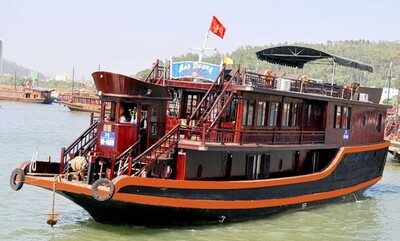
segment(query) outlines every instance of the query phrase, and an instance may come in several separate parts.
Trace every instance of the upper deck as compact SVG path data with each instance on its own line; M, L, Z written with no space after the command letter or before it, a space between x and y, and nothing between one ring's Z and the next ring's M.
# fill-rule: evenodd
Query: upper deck
M327 83L304 76L282 75L272 73L262 74L247 71L239 66L227 71L223 65L218 77L213 81L203 81L195 78L173 79L169 78L169 68L163 68L156 63L145 81L165 86L175 95L168 108L173 114L168 116L167 122L172 126L179 123L186 134L181 142L193 147L204 148L231 148L228 144L237 145L241 148L270 145L276 148L286 148L285 145L307 145L340 146L353 145L368 142L378 142L382 140L383 127L387 106L378 104L383 89L362 87L357 83L341 85ZM369 66L358 63L363 68L370 70ZM197 144L200 140L202 147Z

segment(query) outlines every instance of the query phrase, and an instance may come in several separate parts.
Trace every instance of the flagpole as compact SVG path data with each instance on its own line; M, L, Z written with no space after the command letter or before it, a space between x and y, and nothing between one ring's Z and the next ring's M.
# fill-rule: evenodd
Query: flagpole
M216 50L216 48L207 48L205 47L208 39L210 30L207 30L203 44L201 48L195 47L189 48L192 50L198 50L199 52L199 60L197 61L201 62L202 60L203 54L205 50Z
M203 53L205 50L206 43L208 39L210 30L207 30L206 33L202 48L200 49L199 58L199 62L200 62L202 61Z

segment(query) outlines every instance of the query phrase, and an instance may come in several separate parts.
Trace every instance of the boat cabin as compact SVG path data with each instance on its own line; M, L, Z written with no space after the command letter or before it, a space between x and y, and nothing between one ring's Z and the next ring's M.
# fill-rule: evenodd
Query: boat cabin
M92 75L97 80L96 83L101 101L100 119L97 127L96 150L96 163L92 166L102 166L102 170L109 170L108 176L112 179L112 174L115 168L115 160L128 150L131 152L130 155L142 153L151 146L165 134L165 126L166 104L170 98L165 88L148 83L137 81L129 77L123 78L119 75L105 72L96 72ZM109 84L119 82L118 86Z
M111 180L121 175L161 178L170 178L180 180L242 180L286 177L307 174L321 171L330 164L341 147L380 142L383 138L386 113L386 107L373 102L378 92L369 92L368 98L360 98L368 95L359 85L343 86L329 84L307 78L278 77L269 71L268 75L249 72L239 66L229 70L223 66L214 81L202 81L198 78L166 78L170 71L155 64L149 76L143 80L103 71L92 73L102 102L99 122L87 132L96 136L94 144L85 150L91 149L88 176L89 184L101 177L106 177ZM360 151L359 155L366 158L377 153L367 154ZM295 63L294 59L287 56L288 66ZM63 153L64 162L68 161L65 154L72 151L66 149ZM368 66L357 63L362 70L369 70ZM300 64L304 64L304 60L300 58Z

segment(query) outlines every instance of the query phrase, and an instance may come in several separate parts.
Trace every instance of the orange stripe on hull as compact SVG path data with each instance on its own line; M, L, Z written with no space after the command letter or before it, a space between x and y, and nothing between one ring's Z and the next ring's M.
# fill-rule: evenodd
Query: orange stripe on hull
M339 197L349 194L368 187L379 181L382 177L379 177L352 187L337 190L309 195L294 197L268 200L230 201L200 200L171 198L148 196L133 194L115 194L113 199L121 201L155 206L164 206L180 208L212 209L251 209L272 207L303 203L316 201Z
M114 181L117 193L122 187L129 185L172 188L185 189L196 189L215 190L236 189L255 188L295 184L315 181L320 180L332 174L342 159L345 154L375 150L389 147L390 142L385 142L374 145L351 147L341 147L330 165L326 169L321 172L301 176L287 177L276 179L265 179L241 181L220 181L216 182L204 181L177 180L159 179L135 177L126 177L116 178Z

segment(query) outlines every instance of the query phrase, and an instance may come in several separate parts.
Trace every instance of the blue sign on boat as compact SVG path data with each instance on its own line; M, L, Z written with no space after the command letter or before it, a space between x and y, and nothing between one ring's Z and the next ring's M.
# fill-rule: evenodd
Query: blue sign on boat
M349 138L349 133L348 129L345 129L344 131L343 138L344 140L348 140Z
M191 78L206 79L212 81L213 81L217 78L219 73L221 69L220 65L211 64L202 62L188 61L184 61L186 62L180 62L172 63L171 66L171 78L179 79L182 78Z
M115 133L113 132L102 131L101 134L100 140L100 144L103 146L107 146L114 147L115 143Z

